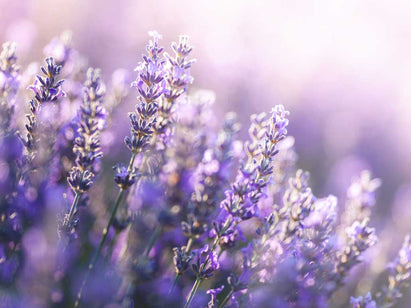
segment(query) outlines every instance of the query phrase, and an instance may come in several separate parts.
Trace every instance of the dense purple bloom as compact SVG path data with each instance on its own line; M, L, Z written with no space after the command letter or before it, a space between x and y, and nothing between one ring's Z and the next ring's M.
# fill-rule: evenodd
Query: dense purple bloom
M132 171L128 170L128 168L122 164L119 164L113 168L116 172L115 177L114 175L114 180L119 187L123 189L126 189L134 184L136 179L137 173L136 175L136 170Z
M125 138L125 143L128 148L133 154L137 154L143 151L151 144L151 140L154 130L154 126L157 120L158 104L158 100L162 94L166 92L166 87L164 65L165 60L162 56L163 48L159 46L159 40L161 37L157 32L153 31L148 33L152 38L146 48L147 52L147 56L143 56L143 60L136 69L138 73L137 79L132 83L132 87L136 87L140 95L139 102L136 107L136 112L129 114L131 125L131 136Z
M251 141L245 145L248 155L248 162L242 167L237 176L236 180L232 185L231 190L227 191L225 200L219 205L230 214L242 220L250 219L251 217L258 216L258 210L257 205L263 189L268 183L270 176L273 171L272 161L274 156L278 153L277 147L277 143L285 138L287 131L285 128L289 122L285 117L289 114L281 104L274 108L270 117L266 118L265 114L253 117L250 132Z
M193 79L190 73L190 69L195 60L189 60L187 59L193 48L188 43L188 36L181 36L178 44L174 42L172 44L172 48L175 54L174 57L166 53L164 55L166 60L164 64L164 80L166 83L163 97L158 101L158 116L154 127L158 136L157 147L163 150L165 149L166 145L170 140L168 140L167 136L172 134L177 99L179 98L187 91L188 85L192 83Z
M134 112L128 114L130 135L124 139L128 150L119 146L118 132L126 127L114 117L121 103L126 102L130 83L128 70L115 70L107 87L103 84L100 69L87 69L86 60L75 50L70 33L66 32L46 46L47 64L29 88L33 94L26 119L21 116L23 111L16 103L33 76L30 68L23 76L21 86L15 43L5 43L0 58L0 302L7 307L103 306L112 307L273 307L319 308L349 306L351 291L360 291L368 284L351 278L350 271L368 255L366 251L378 241L371 213L376 205L376 192L381 183L366 170L354 179L346 194L345 208L340 208L336 196L316 197L309 185L309 173L298 169L293 137L287 136L289 112L281 105L274 106L270 112L252 115L248 141L238 141L240 128L237 116L230 111L222 122L213 112L215 95L212 91L188 90L192 81L192 50L187 37L182 35L167 54L160 45L160 35L153 31L132 83L138 97ZM411 244L408 236L382 279L376 278L380 266L373 267L372 277L374 293L351 298L351 306L355 308L391 307L400 302L411 280ZM369 250L386 259L389 253L385 248L387 230L381 232L382 244ZM20 140L15 131L25 125L27 135ZM314 188L328 189L328 184L316 182ZM127 164L117 163L124 155L130 156ZM62 90L61 73L66 81ZM337 292L345 283L348 287Z
M90 68L87 72L87 79L84 85L84 90L83 103L79 111L77 122L77 136L74 141L73 151L76 157L74 166L72 167L67 180L75 196L70 209L63 222L62 229L69 234L73 233L77 222L74 218L77 212L82 195L90 189L94 181L96 169L98 161L102 156L101 143L101 130L103 129L105 121L105 110L103 106L103 98L106 91L101 79L101 73L99 69Z
M158 99L166 90L166 82L164 78L164 66L165 60L162 56L163 48L159 46L159 40L161 37L155 30L148 33L152 38L146 48L148 55L143 57L143 61L139 63L139 64L135 70L138 72L137 80L132 83L132 86L137 88L138 91L141 96L146 102L150 103Z
M184 247L177 247L173 248L174 253L174 257L173 260L177 275L182 275L189 267L190 263L193 258L195 254L194 252L187 252L187 247L183 246Z
M104 125L105 117L105 110L102 104L105 91L101 79L99 70L90 68L87 73L87 79L84 85L84 91L83 104L80 109L78 118L77 129L78 135L75 139L74 144L73 151L76 156L75 163L69 178L72 178L72 174L79 173L81 174L78 180L80 181L82 177L87 178L92 181L94 171L96 167L96 160L102 157L101 142L101 131ZM74 193L80 192L76 188L77 186L70 183ZM88 176L84 176L87 172ZM86 191L83 189L82 193Z
M166 80L168 84L169 90L165 97L168 99L175 99L181 95L187 89L187 85L193 82L193 78L190 73L190 69L195 60L188 60L187 58L193 49L188 43L189 37L184 35L181 35L178 43L172 42L172 49L176 56L173 57L167 53L165 55L168 61L168 71Z
M61 86L64 80L57 80L56 78L60 73L61 69L61 65L56 65L53 58L48 58L45 60L48 66L40 68L45 76L37 75L35 80L33 84L28 88L33 91L35 98L39 103L54 102L59 98L65 96L65 92L62 90Z
M57 80L57 76L60 74L61 66L55 64L53 58L47 58L46 60L47 67L41 67L44 76L37 75L33 84L29 88L34 92L34 98L29 102L30 108L30 113L26 115L27 121L25 127L27 131L26 138L21 137L22 140L26 148L27 153L25 161L26 169L33 168L32 163L36 154L37 149L36 149L39 137L39 133L37 132L38 120L40 110L43 104L54 102L59 98L65 96L65 93L62 89L62 84L65 80Z
M218 257L216 252L210 250L208 245L206 245L202 248L194 251L195 255L195 259L193 261L192 268L196 276L200 279L205 279L210 278L213 274L215 270L219 269L220 265L218 261Z

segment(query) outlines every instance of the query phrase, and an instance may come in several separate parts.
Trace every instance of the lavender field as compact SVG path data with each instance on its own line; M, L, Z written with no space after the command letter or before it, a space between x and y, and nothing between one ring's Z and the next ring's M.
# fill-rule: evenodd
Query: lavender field
M0 1L0 308L87 307L121 308L142 307L300 307L407 308L411 306L411 77L411 4L405 1L317 1L312 3L300 1L169 1L149 2L128 0L20 1Z

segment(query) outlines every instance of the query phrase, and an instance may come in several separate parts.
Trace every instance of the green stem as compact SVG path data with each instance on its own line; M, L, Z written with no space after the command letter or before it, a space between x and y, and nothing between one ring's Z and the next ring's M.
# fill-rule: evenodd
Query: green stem
M83 290L87 282L92 270L94 267L100 255L102 249L105 243L110 228L113 222L117 212L119 206L124 195L125 189L121 188L118 194L113 208L110 215L109 220L107 224L102 233L103 235L96 252L88 266L86 274L82 282L82 284L78 292L74 307L79 307L80 301L82 296ZM128 171L131 171L133 167L136 156L134 152L130 159L128 167Z
M200 285L201 281L201 280L198 276L189 294L186 304L185 304L184 308L189 308L192 301Z
M87 271L82 283L81 287L77 295L77 298L74 307L78 307L81 299L83 290L87 282L91 272L93 269L100 255L102 249L105 243L108 233L109 230L112 224L116 214L118 208L120 204L125 191L124 189L120 189L120 191L117 197L114 207L111 212L109 220L106 226L103 230L102 235L103 233L103 236L100 242L97 250L90 263L89 263Z
M155 229L151 237L150 238L149 243L146 250L145 255L147 257L148 257L152 248L160 235L162 231L162 229L160 225L158 225Z
M219 303L219 308L223 308L228 302L232 295L233 295L234 291L232 288L230 291L221 303L220 305Z
M72 220L74 215L74 214L80 200L81 196L82 195L78 192L76 192L75 195L75 197L71 206L69 213L68 219L67 221L69 225Z
M192 237L190 237L187 243L186 247L185 252L188 253L190 252L193 245L194 241Z
M174 280L172 286L169 291L169 295L170 293L171 295L174 290L176 285L177 285L179 278L182 275L180 274L176 274L174 278Z
M231 220L227 220L224 225L222 229L220 234L218 234L213 243L213 245L209 253L213 253L217 247L222 235L226 230L231 223ZM198 288L200 284L201 280L197 278L190 293L190 295L187 301L185 308L188 307ZM201 267L200 266L199 272L203 271L209 260L209 256L208 254L204 262ZM237 224L238 223L234 223L234 229Z
M64 220L64 226L66 227L70 226L70 225L72 221L82 194L78 192L76 192L70 209L69 212L67 220ZM69 239L65 233L59 240L59 248L64 255L64 253L69 243Z
M136 153L133 153L130 160L127 170L129 171L127 172L131 172L133 168L135 160L135 159L137 155Z

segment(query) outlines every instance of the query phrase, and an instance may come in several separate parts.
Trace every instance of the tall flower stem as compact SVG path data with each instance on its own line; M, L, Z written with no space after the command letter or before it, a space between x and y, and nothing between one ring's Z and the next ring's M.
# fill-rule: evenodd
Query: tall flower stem
M149 240L149 242L145 252L145 256L148 257L152 248L156 242L159 236L160 236L162 232L162 228L159 224L155 229L152 235Z
M120 190L115 201L114 206L111 212L108 222L106 226L103 230L102 235L103 235L96 252L88 266L88 268L85 276L83 279L82 284L78 292L76 301L74 307L79 307L80 301L82 296L83 290L89 278L90 274L94 267L101 253L103 247L107 238L108 233L110 228L111 227L117 212L119 205L120 205L125 192L126 188L120 188ZM134 152L130 159L128 167L128 171L132 171L136 155Z
M172 287L170 289L168 294L172 294L172 293L174 290L178 282L179 278L182 275L180 274L176 274L173 281Z
M185 304L184 308L186 308L190 307L190 305L201 283L201 280L198 276L189 294L186 304Z
M72 221L75 211L75 210L77 207L82 194L78 192L77 192L73 201L69 212L68 221Z
M232 288L227 295L221 303L220 305L219 303L219 308L223 308L228 302L232 295L233 295L234 291Z
M185 251L187 252L185 253L189 253L190 252L194 242L194 239L191 237L190 237L187 243Z
M208 254L204 262L200 268L199 272L203 271L205 268L209 260L209 256L215 251L222 236L232 222L231 218L230 218L228 219L227 219L223 227L219 233L217 235L213 243L213 246L211 247L210 254ZM191 290L185 306L183 307L187 308L186 307L188 308L201 283L201 279L197 278ZM233 227L235 228L237 224L235 221Z

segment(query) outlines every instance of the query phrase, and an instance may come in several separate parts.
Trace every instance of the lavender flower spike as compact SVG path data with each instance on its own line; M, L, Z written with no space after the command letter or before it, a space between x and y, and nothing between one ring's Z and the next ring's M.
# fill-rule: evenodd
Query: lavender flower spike
M189 38L185 35L181 35L178 44L174 42L172 44L172 48L174 53L174 57L167 53L164 54L167 61L165 64L165 80L167 84L167 88L164 93L163 99L159 101L158 118L155 127L155 133L163 137L158 139L163 143L162 146L163 150L166 146L167 138L165 137L173 122L172 117L174 110L174 106L176 101L181 95L187 91L188 85L193 82L193 78L190 73L190 68L195 61L194 59L188 60L188 58L193 48L188 42Z
M158 100L162 94L166 91L166 85L164 67L165 60L162 56L163 48L159 46L159 40L161 37L156 31L148 32L152 38L146 48L148 55L143 55L143 60L136 69L138 73L137 79L132 83L132 87L136 87L140 95L138 103L136 107L136 112L129 113L131 125L131 137L125 137L125 143L129 150L135 155L143 151L151 142L151 138L153 134L154 126L157 120L158 104Z
M164 54L168 61L167 70L168 71L166 79L168 86L168 91L164 96L169 100L174 100L177 98L187 90L187 86L193 82L193 78L190 73L190 69L193 63L195 63L195 59L189 60L187 58L193 49L193 47L188 44L189 37L185 35L181 35L178 44L174 42L172 44L172 48L176 56L173 57L167 53Z
M352 267L361 262L361 254L370 247L374 245L377 241L377 237L375 234L375 229L368 226L369 219L367 218L362 221L355 221L351 226L346 228L347 238L348 236L348 242L343 251L337 253L337 262L335 272L335 288L331 290L331 294L343 283L343 279L348 273Z
M195 255L195 260L193 261L192 268L196 276L196 280L190 292L186 303L184 307L188 308L202 281L206 279L210 278L215 270L219 269L220 265L218 261L218 257L216 251L210 250L208 245L206 245L202 248L194 251Z
M210 278L215 270L219 269L219 264L217 254L214 252L210 251L209 246L205 245L204 247L198 250L194 251L195 255L195 260L192 265L193 270L196 275L199 279L205 279Z
M134 163L137 155L145 150L150 145L158 109L158 104L157 100L162 96L165 91L166 83L164 77L164 64L165 60L162 56L163 48L159 46L159 39L162 37L155 31L149 31L151 39L146 47L147 55L143 55L143 61L139 63L136 69L138 76L131 86L136 87L139 93L138 101L135 112L128 113L131 125L131 136L125 137L124 142L132 154L128 164L127 168L120 165L115 166L116 172L114 180L120 188L106 226L103 230L102 237L96 252L89 264L87 273L78 292L75 307L79 306L81 299L83 290L87 282L91 271L94 267L99 257L106 240L108 232L113 223L118 208L122 200L126 190L137 181Z
M389 266L389 271L388 286L384 287L383 291L376 296L381 300L382 307L386 308L394 306L398 300L398 299L402 297L402 293L403 289L410 285L411 281L411 236L407 235L404 240L403 244L398 254L398 256Z
M362 171L359 177L354 179L351 184L347 191L347 202L345 211L343 214L342 221L345 226L349 226L356 220L361 220L365 218L370 217L371 211L375 204L376 195L376 191L381 185L381 180L377 178L371 178L371 173L368 171Z
M34 98L29 102L30 106L30 113L26 115L27 123L25 126L27 131L26 138L19 136L27 150L25 162L26 169L30 169L30 166L36 154L37 149L36 149L38 138L36 133L37 127L37 118L42 104L45 103L55 102L59 98L65 96L65 92L62 89L62 84L65 80L57 80L57 77L60 73L62 67L60 65L56 65L53 58L50 57L45 60L47 65L46 67L41 67L41 71L43 72L44 76L37 75L33 84L28 88L34 92ZM26 174L30 170L25 170L22 174Z
M64 80L57 80L56 78L60 73L62 67L59 65L55 65L53 58L50 57L45 60L47 64L47 67L41 67L44 77L37 75L34 84L28 87L33 91L35 95L35 99L40 103L52 102L56 101L60 97L65 96L65 92L62 90L61 86Z
M285 138L287 131L288 119L286 118L289 114L282 105L277 105L271 110L271 115L267 120L265 114L252 117L252 124L250 128L250 132L251 142L244 144L248 155L248 161L241 169L231 190L226 192L226 199L221 203L221 207L225 209L229 214L241 220L245 220L258 215L257 204L260 198L262 191L268 184L272 173L274 169L272 164L274 156L278 153L277 144Z
M14 104L14 98L17 92L19 86L20 78L19 71L19 67L16 63L17 59L16 54L16 44L12 42L7 42L3 44L3 48L0 57L0 134L3 134L3 132L8 132L10 129L11 120L14 109L13 102Z
M76 156L75 163L69 175L68 182L75 196L71 208L64 221L63 226L66 232L70 233L74 232L75 224L73 219L82 195L91 187L95 176L95 169L97 160L102 157L101 144L101 139L100 135L105 123L105 110L102 105L105 92L105 87L101 80L101 73L99 69L90 68L87 72L87 79L84 85L84 89L83 104L80 108L78 119L78 136L75 140L74 144L73 151Z

